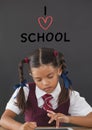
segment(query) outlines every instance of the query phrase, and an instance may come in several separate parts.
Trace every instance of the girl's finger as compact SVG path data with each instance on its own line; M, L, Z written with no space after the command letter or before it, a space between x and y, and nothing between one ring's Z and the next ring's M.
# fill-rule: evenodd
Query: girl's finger
M55 120L54 119L50 119L48 123L50 124L51 123Z
M57 120L57 114L53 114L55 115L51 116L51 118L48 123L50 123L54 121L55 120Z
M48 113L47 112L47 116L50 117L53 115Z
M59 120L56 120L56 128L59 128L59 122L60 124Z
M48 113L52 114L56 114L56 113L50 110L47 110Z
M36 122L30 122L29 125L29 127L33 128L37 127L37 126Z

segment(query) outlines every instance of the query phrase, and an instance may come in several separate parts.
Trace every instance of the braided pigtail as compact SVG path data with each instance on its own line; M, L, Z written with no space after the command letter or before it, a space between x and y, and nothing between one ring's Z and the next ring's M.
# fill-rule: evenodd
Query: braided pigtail
M68 73L66 70L66 65L65 61L64 56L62 53L55 51L54 50L54 55L56 58L58 65L58 67L61 67L62 73L60 77L62 78L61 92L58 99L58 103L59 105L65 102L69 99L69 89L71 89L71 85L72 85L71 81L68 77L67 75Z
M17 98L17 100L16 104L22 111L23 113L25 109L25 106L26 102L25 97L23 87L26 87L26 80L24 78L23 71L23 67L24 63L29 63L29 59L27 58L23 59L19 64L18 68L19 74L20 84L16 85L15 88L16 88L20 87L19 91L16 98Z

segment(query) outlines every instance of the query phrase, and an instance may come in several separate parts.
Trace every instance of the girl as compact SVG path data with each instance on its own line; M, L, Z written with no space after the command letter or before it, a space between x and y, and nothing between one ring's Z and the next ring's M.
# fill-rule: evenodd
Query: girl
M16 86L17 88L16 90L7 104L6 109L2 116L0 121L0 125L7 129L16 130L30 130L34 129L38 126L54 126L58 127L63 123L70 123L74 124L88 127L92 127L92 110L91 106L87 103L83 97L80 97L79 93L71 89L71 81L68 79L66 70L66 66L63 54L53 49L49 48L41 48L32 53L30 57L22 60L19 65L19 70L20 84ZM27 83L24 77L23 72L23 67L24 63L28 63L29 73L32 77L34 81L34 83ZM15 120L14 121L15 116L21 113L21 112L24 113L25 117L25 123L23 124Z

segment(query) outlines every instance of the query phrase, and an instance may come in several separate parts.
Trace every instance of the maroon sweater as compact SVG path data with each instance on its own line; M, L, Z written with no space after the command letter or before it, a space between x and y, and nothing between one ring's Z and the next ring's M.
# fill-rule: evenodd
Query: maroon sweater
M51 119L47 116L47 112L42 108L39 108L37 103L37 99L35 93L35 84L34 83L32 84L33 83L29 84L30 88L29 86L29 94L26 106L25 115L25 121L32 122L36 122L37 124L37 126L55 126L55 121L54 121L50 124L48 124L48 121ZM53 111L57 113L57 112L62 113L68 115L68 111L70 102L70 100L67 101L59 106L54 110Z

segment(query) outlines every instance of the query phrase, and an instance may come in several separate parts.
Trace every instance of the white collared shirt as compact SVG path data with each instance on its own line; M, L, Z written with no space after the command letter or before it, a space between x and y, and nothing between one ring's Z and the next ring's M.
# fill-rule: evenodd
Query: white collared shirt
M52 104L53 109L56 109L57 107L58 99L59 93L60 95L61 89L60 84L58 82L57 86L52 93L49 93L52 95L53 99L51 101L50 99L50 103ZM38 106L41 107L43 106L44 102L42 98L43 95L47 93L45 92L37 87L36 86L36 91L35 91L38 103Z
M71 115L76 116L84 116L91 112L92 112L92 107L86 102L85 98L80 96L79 92L75 91L71 91L70 94L70 104L68 113ZM16 113L17 114L18 114L22 111L15 105L16 100L16 96L20 88L19 88L17 89L16 89L14 93L10 99L6 106L6 109L8 109ZM52 93L50 94L53 96L53 100L52 98L51 102L53 109L56 109L58 107L57 100L58 102L58 97L61 91L61 88L59 82L56 87ZM42 107L44 102L42 98L43 95L47 93L43 91L36 86L35 93L37 98L38 106L41 107ZM26 101L27 101L29 93L29 87L23 87L24 92Z

